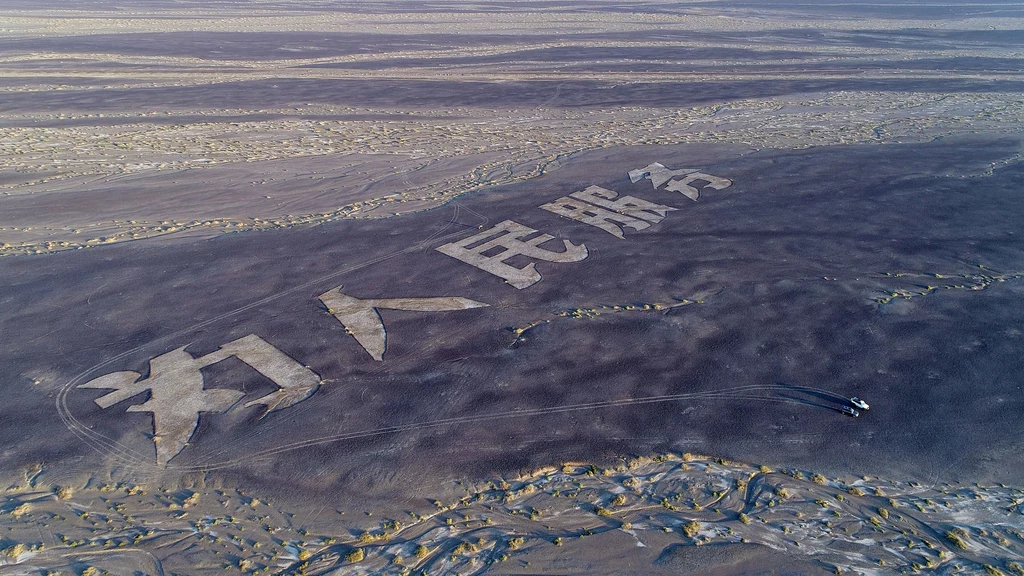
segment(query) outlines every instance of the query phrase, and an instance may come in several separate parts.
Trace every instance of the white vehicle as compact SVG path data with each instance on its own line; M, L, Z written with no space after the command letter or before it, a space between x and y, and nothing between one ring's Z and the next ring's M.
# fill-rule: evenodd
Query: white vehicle
M857 397L853 397L849 399L851 404L855 407L865 411L870 409L870 405L865 402Z
M847 415L853 417L859 417L861 412L849 406L842 406L839 410L842 414Z

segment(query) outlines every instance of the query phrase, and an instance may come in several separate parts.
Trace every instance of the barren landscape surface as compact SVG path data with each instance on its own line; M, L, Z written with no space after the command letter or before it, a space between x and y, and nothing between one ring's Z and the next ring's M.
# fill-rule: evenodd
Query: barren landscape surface
M478 2L137 2L6 2L0 11L0 475L0 574L207 574L755 574L1024 573L1024 305L1024 40L1024 4L1017 2L482 1ZM840 413L853 396L871 404L852 417Z

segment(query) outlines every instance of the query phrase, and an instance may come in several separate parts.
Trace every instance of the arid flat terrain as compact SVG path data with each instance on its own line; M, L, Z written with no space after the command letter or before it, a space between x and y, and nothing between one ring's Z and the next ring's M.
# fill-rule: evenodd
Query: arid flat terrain
M1024 394L1024 163L1024 3L561 2L138 2L15 3L0 7L0 381L0 574L755 574L1024 573ZM871 404L850 418L851 396Z

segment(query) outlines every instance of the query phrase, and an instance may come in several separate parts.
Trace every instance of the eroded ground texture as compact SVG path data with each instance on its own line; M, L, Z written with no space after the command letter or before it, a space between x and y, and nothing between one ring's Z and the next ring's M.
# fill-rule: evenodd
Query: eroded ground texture
M1024 574L1024 163L1024 5L1019 2L501 2L5 2L0 15L0 392L0 574L825 574ZM871 404L854 418L839 413L854 395Z

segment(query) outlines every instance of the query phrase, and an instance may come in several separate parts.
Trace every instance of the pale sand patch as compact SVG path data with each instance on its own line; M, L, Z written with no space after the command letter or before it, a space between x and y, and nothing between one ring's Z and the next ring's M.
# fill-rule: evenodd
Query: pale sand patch
M301 570L314 575L341 569L347 574L468 573L487 569L501 573L536 570L583 574L595 563L606 569L645 566L644 573L702 573L711 564L738 570L769 557L774 566L792 564L810 571L881 573L906 570L955 570L979 574L989 567L1018 574L1024 547L1024 530L1002 518L1019 513L1024 490L1007 486L923 485L878 478L830 479L805 470L778 470L695 455L670 454L626 460L607 470L581 462L548 467L513 478L459 483L465 494L450 502L418 500L401 504L408 510L381 511L380 516L346 511L330 503L312 503L304 510L281 510L274 502L231 488L200 482L175 490L90 479L67 493L68 484L52 486L43 468L29 470L23 481L9 487L1 505L10 531L7 562L23 568L65 569L75 561L114 572L149 566L201 574L243 569Z

